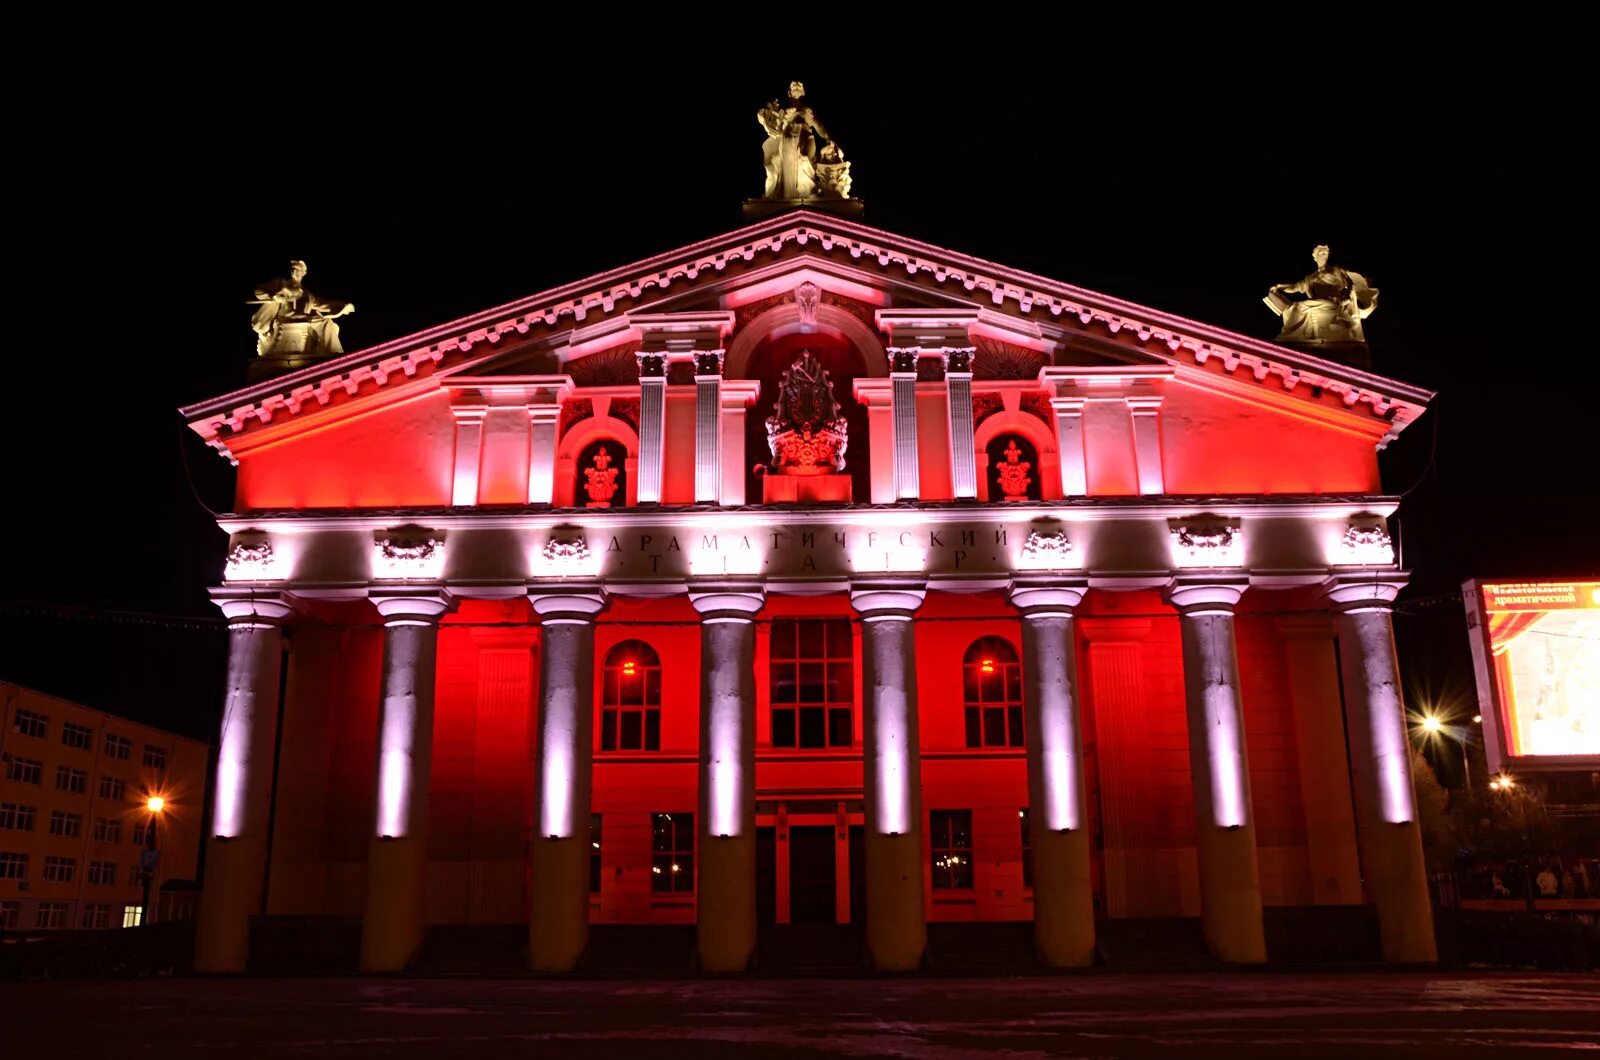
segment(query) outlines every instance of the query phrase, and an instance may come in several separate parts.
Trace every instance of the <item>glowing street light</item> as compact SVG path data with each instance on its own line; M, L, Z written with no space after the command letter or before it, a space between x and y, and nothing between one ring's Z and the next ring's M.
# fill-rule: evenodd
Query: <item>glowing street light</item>
M1444 731L1444 727L1443 722L1435 715L1430 713L1423 716L1421 726L1424 731L1430 734L1438 734Z
M1516 785L1513 777L1508 774L1502 773L1489 781L1489 785L1492 790L1508 792L1514 789Z
M153 814L159 814L164 811L165 803L164 798L158 795L151 795L146 802L146 808Z

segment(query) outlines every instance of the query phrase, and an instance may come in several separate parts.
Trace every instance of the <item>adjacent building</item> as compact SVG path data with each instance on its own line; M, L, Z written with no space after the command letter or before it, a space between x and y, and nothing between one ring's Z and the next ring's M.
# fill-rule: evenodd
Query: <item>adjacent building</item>
M182 410L190 426L239 472L225 577L212 594L230 623L230 653L197 960L206 971L245 968L252 915L361 916L363 968L404 968L431 924L527 924L532 967L557 972L581 962L590 923L693 923L702 969L747 968L765 924L857 924L876 968L917 968L930 921L1032 921L1043 961L1088 964L1106 918L1197 917L1215 954L1238 963L1264 961L1263 907L1374 904L1389 959L1431 961L1434 947L1390 617L1400 587L1376 453L1425 410L1430 392L1367 371L803 208L405 338L294 370Z
M2 681L3 724L0 739L0 929L11 931L95 929L138 926L147 914L152 921L187 916L191 911L207 772L207 748L203 743Z

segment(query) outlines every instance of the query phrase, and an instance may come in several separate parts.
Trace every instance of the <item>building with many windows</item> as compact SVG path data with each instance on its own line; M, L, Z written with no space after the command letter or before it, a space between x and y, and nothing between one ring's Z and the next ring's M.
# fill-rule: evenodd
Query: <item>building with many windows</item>
M193 901L186 895L195 880L207 768L207 748L203 743L5 682L0 682L0 762L0 930L92 929L139 925L145 916L147 883L152 920L188 915Z
M1435 956L1389 612L1404 579L1390 547L1376 452L1423 412L1431 393L1361 370L804 208L380 346L301 367L182 410L192 428L239 472L225 580L213 591L232 638L197 961L209 971L244 968L252 915L361 916L363 968L402 969L432 924L527 924L532 968L566 970L582 960L590 923L695 925L700 968L746 968L767 924L857 924L876 968L917 968L931 921L1032 921L1043 961L1087 964L1108 918L1195 917L1220 958L1265 960L1263 908L1374 905L1387 957L1413 962Z

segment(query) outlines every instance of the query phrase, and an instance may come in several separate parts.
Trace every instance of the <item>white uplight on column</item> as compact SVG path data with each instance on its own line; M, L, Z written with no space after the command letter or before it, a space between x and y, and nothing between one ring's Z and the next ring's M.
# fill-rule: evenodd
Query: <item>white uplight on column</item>
M753 622L765 599L758 585L691 585L690 601L702 617L702 782L705 786L706 835L723 838L741 835L753 810L753 785L754 735L751 714L754 708L753 657Z
M1240 828L1249 823L1248 777L1238 668L1234 638L1234 608L1247 583L1242 579L1209 583L1179 583L1170 590L1171 602L1179 609L1184 651L1185 678L1191 741L1200 743L1203 749L1212 824L1224 828Z
M445 594L396 595L394 590L375 591L373 601L385 621L385 636L378 739L378 784L375 829L379 838L401 838L411 834L418 824L414 818L424 804L419 797L427 782L428 743L431 739L438 620L450 606Z

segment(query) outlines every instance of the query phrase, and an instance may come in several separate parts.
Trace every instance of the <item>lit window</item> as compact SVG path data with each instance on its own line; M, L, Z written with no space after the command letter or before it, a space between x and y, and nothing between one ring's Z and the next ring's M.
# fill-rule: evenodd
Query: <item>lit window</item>
M648 644L636 640L619 643L608 652L603 672L600 745L602 751L660 750L661 688L661 670L659 656Z
M651 889L655 892L692 892L694 888L694 854L695 834L693 813L658 813L652 815L652 828Z
M6 830L29 831L33 829L37 810L35 806L9 803L0 803L0 829Z
M67 904L62 902L41 902L37 908L36 925L38 929L59 929L66 926Z
M67 837L78 837L81 833L82 815L61 811L52 811L49 829L51 835Z
M94 729L68 722L63 724L62 735L62 745L77 749L88 750L92 745Z
M107 799L121 800L125 798L126 789L125 780L108 776L100 777L99 797Z
M775 620L771 625L770 656L771 746L778 748L846 748L853 744L854 696L852 631L848 619L825 619L821 620Z
M117 866L114 862L102 861L90 861L88 869L87 881L90 885L101 886L114 886L116 881L116 872Z
M132 742L128 738L107 733L105 738L104 753L109 758L117 760L126 760L131 756Z
M87 789L87 774L85 770L59 766L56 775L56 788L70 793L83 794Z
M47 882L68 883L75 879L76 859L56 856L46 856L44 860L43 873L43 880Z
M603 835L601 814L591 814L590 836L591 844L589 867L589 890L591 894L599 894L601 890L602 874L602 843Z
M0 851L0 880L24 880L28 877L29 855L21 853Z
M140 926L142 919L142 909L140 905L134 904L128 904L123 906L123 928L131 928Z
M110 906L98 904L92 904L83 906L81 926L85 929L97 930L109 928L110 920Z
M18 709L15 713L13 723L14 731L19 735L42 739L46 737L48 728L48 716L28 710Z
M972 814L971 810L935 810L930 812L930 848L933 888L938 890L961 889L965 890L973 888Z
M0 930L14 930L18 928L20 920L21 901L0 901Z
M37 760L22 758L12 758L6 764L6 779L22 783L27 783L38 785L42 783L42 763Z
M1033 864L1029 808L1019 809L1019 818L1021 838L1023 882L1025 887L1030 888L1034 887L1033 876Z
M97 841L108 842L119 842L121 838L121 822L115 819L97 818L94 825L94 837Z
M1009 642L999 637L984 637L970 646L964 657L963 677L966 741L968 747L1005 747L1020 748L1024 746L1021 671L1016 652Z
M165 770L167 762L167 752L165 748L145 744L143 752L143 765L148 768L156 770Z

